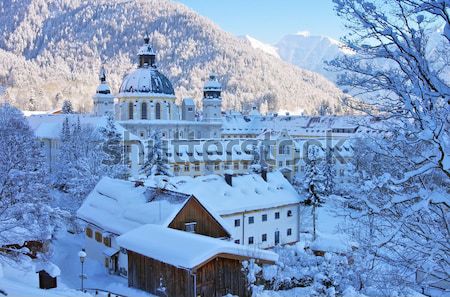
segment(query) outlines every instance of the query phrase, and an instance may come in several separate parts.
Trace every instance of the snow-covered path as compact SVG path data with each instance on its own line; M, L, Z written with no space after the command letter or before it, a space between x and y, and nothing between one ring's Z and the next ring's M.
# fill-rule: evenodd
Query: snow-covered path
M55 247L54 256L52 260L61 270L61 281L73 288L80 288L80 280L79 276L81 272L81 266L78 253L83 246L83 234L73 235L66 232L61 232L55 242ZM101 289L128 296L139 297L149 297L153 296L142 291L133 289L128 287L127 279L119 276L108 274L102 265L102 263L90 259L88 254L84 266L84 271L87 276L87 278L84 283L84 288L90 288Z

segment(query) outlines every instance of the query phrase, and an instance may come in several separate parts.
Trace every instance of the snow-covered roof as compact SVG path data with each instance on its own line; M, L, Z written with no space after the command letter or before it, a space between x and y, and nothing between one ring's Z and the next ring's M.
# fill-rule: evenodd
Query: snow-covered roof
M85 200L77 212L77 216L81 219L98 226L104 230L117 234L121 234L145 224L158 224L167 226L174 217L187 201L190 195L186 195L167 193L156 193L156 189L148 189L144 187L137 187L131 182L104 177L99 182L94 189ZM152 199L152 202L146 202Z
M188 269L195 268L220 254L228 254L274 262L278 261L278 255L273 252L240 245L235 243L206 236L191 233L172 229L150 224L139 227L118 237L117 240L120 246L129 250L171 265Z
M180 192L193 195L206 207L219 215L225 215L247 211L269 208L298 203L302 200L297 192L289 182L280 172L271 172L267 174L267 183L259 174L250 174L232 177L232 187L225 182L224 176L212 175L202 176L194 178L186 176L179 176L170 178L168 182L174 191ZM146 185L154 185L154 178L146 181Z
M195 106L195 103L193 98L183 98L183 101L182 101L184 105Z
M102 83L97 87L96 92L98 94L110 94L111 92L111 90L108 84L104 83Z
M107 116L94 116L83 114L34 114L26 117L30 126L33 130L37 138L54 139L59 139L61 134L63 122L67 116L70 124L76 124L79 117L81 126L91 126L95 129L103 128L107 126ZM119 134L125 135L124 134L126 130L119 124L115 125ZM127 136L130 140L136 140L140 138L128 132L129 137Z
M94 189L85 200L77 212L77 217L101 228L106 231L117 234L122 234L140 226L146 224L155 224L167 227L183 207L190 199L195 199L188 194L149 187L135 187L134 182L112 179L104 176L99 182ZM230 234L229 226L217 215L212 212L205 204L204 207L221 226Z
M351 116L266 116L261 116L253 112L251 115L233 114L226 115L223 119L222 134L249 134L258 135L264 131L269 129L277 131L287 130L292 135L326 135L326 133L332 131L335 133L346 133L351 130L353 134L359 126L359 122L363 117ZM336 130L338 129L346 129L344 130Z
M52 277L55 277L60 276L61 272L60 268L56 265L50 262L49 262L40 261L35 264L35 272L45 271L46 272Z
M222 89L222 87L215 74L211 74L209 77L208 81L205 83L204 87L204 91L221 91Z
M121 85L119 93L146 93L147 95L150 93L158 94L175 95L173 87L171 83L168 78L161 73L154 67L142 67L134 70L125 77Z
M156 54L152 47L148 44L143 44L145 45L141 46L138 52L138 55L156 55Z

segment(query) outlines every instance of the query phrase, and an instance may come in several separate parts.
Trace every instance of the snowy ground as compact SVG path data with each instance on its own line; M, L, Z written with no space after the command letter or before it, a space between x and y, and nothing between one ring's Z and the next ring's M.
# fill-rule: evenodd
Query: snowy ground
M51 297L92 296L89 294L83 294L79 291L80 287L80 279L79 277L81 269L78 252L82 247L83 238L82 235L73 235L62 230L54 244L54 254L52 261L61 269L61 276L58 277L58 288L47 290L43 290L39 289L38 277L34 270L33 265L23 265L19 268L4 264L3 266L3 277L0 270L0 288L8 293L8 297ZM96 288L101 289L131 297L152 297L153 295L127 287L127 279L117 276L108 275L101 263L92 260L87 256L84 269L87 278L84 284L84 288ZM94 295L94 291L90 292Z
M61 275L58 279L58 288L49 290L42 290L38 289L38 280L37 275L31 267L18 269L18 267L3 266L3 276L0 272L0 288L6 291L11 296L27 296L31 297L36 296L48 297L65 296L91 296L88 294L83 294L78 290L80 287L80 262L78 256L78 251L83 247L83 235L73 235L62 230L54 242L54 248L52 261L61 268ZM145 297L151 297L151 295L139 290L128 288L126 279L121 277L107 274L101 263L88 258L87 256L85 264L85 272L87 275L87 280L85 280L85 288L97 288L128 296ZM342 219L336 211L337 206L334 200L328 200L326 204L322 207L318 208L318 238L324 242L331 243L331 247L336 246L340 246L348 240L338 234L337 228ZM259 297L290 297L309 296L311 293L311 288L308 287L304 288L298 288L282 291L264 291L257 296ZM304 211L302 217L303 231L307 231L311 230L311 208L307 207ZM301 246L310 241L311 235L307 233L302 233L302 241L299 245Z
M60 280L72 288L80 288L80 279L79 277L81 269L78 253L83 246L83 234L75 235L65 233L61 233L59 238L55 243L55 249L54 256L52 260L61 270L61 275ZM127 296L146 297L150 297L151 295L139 290L128 288L127 279L122 277L108 274L102 265L103 264L89 258L89 255L86 259L84 266L84 270L87 277L84 283L84 288L96 288L110 291L114 293L122 294Z

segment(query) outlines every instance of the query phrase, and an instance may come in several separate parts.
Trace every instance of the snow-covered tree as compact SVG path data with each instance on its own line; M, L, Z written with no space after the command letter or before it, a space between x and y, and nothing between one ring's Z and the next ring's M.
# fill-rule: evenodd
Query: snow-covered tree
M45 161L41 147L24 117L20 111L10 105L4 104L0 106L0 225L0 246L15 244L21 245L28 240L40 240L45 241L50 239L58 224L60 214L59 210L52 208L48 188L48 182L46 178ZM4 256L9 257L18 253L5 253L5 249L0 249L0 257Z
M102 176L109 175L115 176L120 171L115 171L116 168L107 164L108 156L104 150L104 136L91 126L82 126L78 117L75 123L70 123L68 116L64 121L62 127L60 148L59 148L57 165L53 174L54 180L54 185L59 189L70 194L73 199L70 204L67 204L67 209L74 212L81 202L95 186Z
M334 187L335 189L334 180L335 172L334 167L335 169L333 156L331 151L330 148L326 148L325 151L325 156L321 159L321 163L320 166L322 167L321 169L323 173L324 179L324 193L327 197L328 196L334 193Z
M70 114L74 113L74 112L71 101L69 100L64 100L63 102L62 109L62 113L66 114Z
M312 145L308 147L307 155L305 159L305 174L302 181L303 193L306 193L307 197L305 203L312 206L313 234L313 240L317 239L316 238L316 224L317 218L316 209L323 201L325 195L326 185L326 178L323 171L322 158L319 153L320 149L317 145Z
M146 175L147 177L151 176L162 175L171 176L172 174L166 158L163 154L162 139L162 134L160 130L156 129L152 134L148 141L147 148L147 157L145 163L141 169L141 173Z
M319 103L319 104L316 110L316 113L320 116L324 116L333 114L333 110L331 105L330 102L323 100Z
M108 155L103 162L104 165L108 166L108 175L114 178L127 179L130 175L128 167L126 163L124 142L123 142L121 134L118 132L113 116L109 114L106 127L100 130L101 133L104 139L103 146L103 151Z
M450 279L449 247L448 240L450 236L448 220L450 177L449 105L450 91L448 76L450 69L448 55L450 48L449 2L445 0L400 0L386 1L364 0L334 0L338 15L347 21L347 27L351 33L342 41L356 54L335 60L330 64L344 73L339 76L338 83L347 89L354 98L345 101L350 106L369 115L367 122L362 124L378 132L379 138L367 139L367 150L360 160L367 169L358 185L353 188L360 212L354 217L359 229L363 226L371 230L370 236L360 238L363 244L371 244L372 255L382 265L398 268L397 279L401 278L403 284L413 285L411 275L422 271L438 280ZM427 280L419 285L426 289L431 285ZM377 162L376 168L371 168L371 159Z
M261 172L263 165L263 159L261 156L261 146L257 144L253 144L251 148L252 159L249 168L249 172L252 173L261 173Z

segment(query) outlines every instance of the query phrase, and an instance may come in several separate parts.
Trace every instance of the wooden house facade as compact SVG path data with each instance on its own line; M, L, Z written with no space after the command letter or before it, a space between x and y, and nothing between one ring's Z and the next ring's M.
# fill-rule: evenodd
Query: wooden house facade
M128 282L129 286L149 292L156 295L161 294L163 290L167 296L188 297L221 297L230 294L237 296L244 297L251 296L247 284L246 277L242 269L242 262L238 257L231 255L218 255L199 266L191 270L170 265L128 250L128 257L129 269Z
M185 231L217 238L231 238L229 233L218 220L221 218L215 218L198 200L195 196L190 196L189 200L186 202L173 219L168 226L170 228Z
M249 248L229 241L153 225L145 225L119 237L118 242L127 249L128 261L128 286L140 289L159 296L194 297L200 296L205 297L219 297L230 294L242 297L251 296L251 292L249 292L245 274L242 270L242 262L247 260L254 259L261 264L271 264L275 262L278 256L272 252Z

